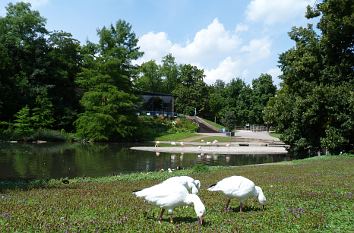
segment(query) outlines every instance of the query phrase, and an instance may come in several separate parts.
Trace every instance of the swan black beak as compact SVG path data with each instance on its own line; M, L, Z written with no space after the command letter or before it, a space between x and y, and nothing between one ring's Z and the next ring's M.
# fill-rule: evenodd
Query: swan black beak
M265 205L262 205L263 212L265 209Z
M201 217L198 217L198 221L199 225L202 225L203 223L203 216L199 216Z

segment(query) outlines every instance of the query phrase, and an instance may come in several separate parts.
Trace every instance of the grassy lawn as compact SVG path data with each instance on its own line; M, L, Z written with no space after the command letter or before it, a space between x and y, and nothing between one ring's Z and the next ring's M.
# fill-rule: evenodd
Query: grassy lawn
M203 120L210 124L211 125L219 129L225 128L225 126L223 126L214 122L203 118Z
M70 180L70 184L64 184L58 180L52 180L42 186L23 189L26 184L22 184L20 188L14 188L6 189L4 182L0 183L0 232L158 232L310 232L354 232L354 203L353 199L354 185L354 155L319 157L312 159L260 166L224 167L210 167L208 172L193 169L180 171L172 173L164 172L144 173L98 178L79 178ZM189 175L201 181L202 188L199 194L206 207L205 223L201 228L197 224L197 220L192 207L175 209L174 224L169 224L167 215L161 225L156 220L159 209L146 203L132 195L132 191L153 185L173 175ZM262 188L267 199L268 203L265 210L261 210L260 205L253 199L247 200L245 212L238 213L238 201L232 200L231 205L234 211L226 213L222 211L226 198L220 193L209 192L205 189L210 185L223 178L232 175L242 175L251 179ZM40 185L34 182L34 186Z
M159 137L155 138L155 141L179 141L183 140L187 138L193 137L198 135L199 134L188 132L178 132L180 133L176 133L163 135Z

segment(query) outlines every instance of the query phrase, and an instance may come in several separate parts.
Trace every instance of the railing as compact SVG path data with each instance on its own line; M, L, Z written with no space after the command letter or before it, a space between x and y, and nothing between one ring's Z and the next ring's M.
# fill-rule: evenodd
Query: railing
M244 126L239 126L235 127L235 130L249 130L254 132L265 131L269 131L269 127L268 127L264 125L246 125Z
M158 111L142 111L137 114L139 115L152 116L156 116L173 117L178 117L179 115L178 113L174 112Z

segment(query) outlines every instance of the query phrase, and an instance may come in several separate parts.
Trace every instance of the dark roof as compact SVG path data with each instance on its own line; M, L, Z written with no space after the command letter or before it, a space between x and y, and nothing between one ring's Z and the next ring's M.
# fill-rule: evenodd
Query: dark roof
M152 92L141 92L142 95L146 95L157 96L168 96L173 97L173 95L171 94L162 93Z

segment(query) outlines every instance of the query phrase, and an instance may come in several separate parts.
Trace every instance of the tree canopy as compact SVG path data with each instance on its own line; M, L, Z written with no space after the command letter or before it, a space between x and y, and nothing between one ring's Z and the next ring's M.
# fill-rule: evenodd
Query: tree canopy
M283 73L282 77L283 85L277 96L270 100L265 112L264 120L274 125L283 135L283 139L292 146L294 150L299 152L308 151L318 151L324 149L336 152L353 148L354 128L354 72L353 68L354 60L354 2L350 0L325 0L312 8L308 6L306 15L308 18L321 17L317 26L318 34L310 24L306 27L294 27L289 34L290 38L295 42L296 46L281 54L279 59L280 67Z
M137 46L137 40L135 35L131 30L131 26L126 21L119 20L114 27L112 24L109 28L105 27L97 31L100 39L98 45L90 44L89 46L95 48L91 50L87 49L90 53L86 55L88 61L84 62L85 68L79 73L76 81L84 91L83 95L80 101L84 109L75 122L76 129L79 136L94 141L101 141L114 140L131 137L136 128L135 124L136 106L138 99L133 93L132 82L133 77L136 73L136 67L132 65L132 61L140 57L142 54ZM94 62L91 60L94 56Z

